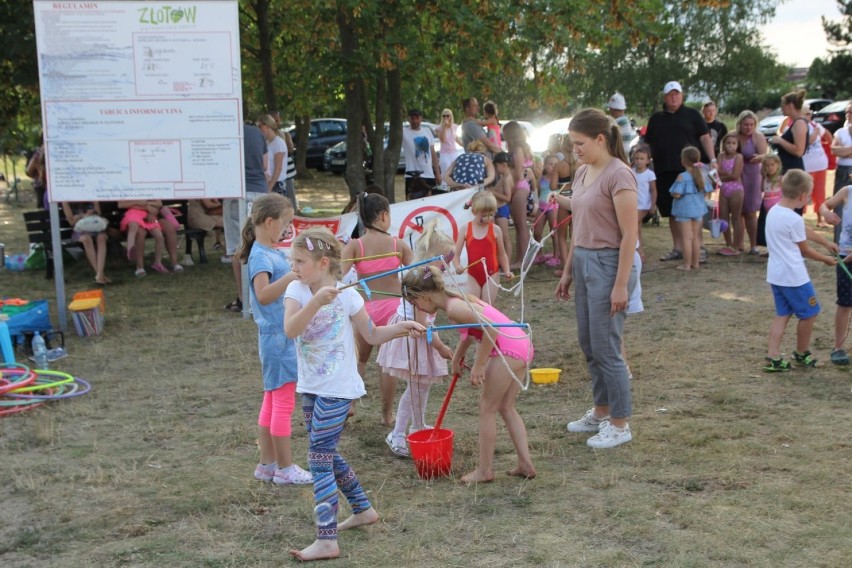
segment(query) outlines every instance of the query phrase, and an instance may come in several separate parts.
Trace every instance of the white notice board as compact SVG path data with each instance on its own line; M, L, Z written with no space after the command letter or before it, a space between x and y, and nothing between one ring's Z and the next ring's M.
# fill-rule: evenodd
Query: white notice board
M50 201L107 201L125 199L180 199L244 196L243 140L238 9L237 0L181 2L144 1L73 2L34 0L41 96Z

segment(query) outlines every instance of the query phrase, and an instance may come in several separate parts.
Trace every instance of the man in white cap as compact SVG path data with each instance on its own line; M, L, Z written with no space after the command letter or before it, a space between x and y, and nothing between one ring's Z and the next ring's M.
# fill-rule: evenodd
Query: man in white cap
M625 114L626 108L626 101L624 96L617 91L609 100L607 106L609 113L613 118L620 129L622 134L622 139L625 153L628 157L630 153L630 144L638 135L630 120Z
M716 156L705 119L698 111L683 104L683 89L678 81L670 81L663 87L664 109L654 113L649 120L645 136L645 142L650 145L657 182L657 204L660 215L664 217L671 217L672 196L668 191L678 176L684 169L681 163L681 152L684 147L691 146L697 147L701 154L701 160L715 168ZM681 260L683 248L676 223L671 218L669 224L673 242L673 249L662 257L661 260ZM706 252L702 247L701 262L706 262Z

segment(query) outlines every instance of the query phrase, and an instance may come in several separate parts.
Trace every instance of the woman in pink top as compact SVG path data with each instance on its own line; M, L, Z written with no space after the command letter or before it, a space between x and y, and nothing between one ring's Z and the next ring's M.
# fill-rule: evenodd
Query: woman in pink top
M627 420L632 413L632 398L627 368L621 352L623 330L628 300L637 280L632 270L638 232L637 206L637 182L624 153L620 129L599 109L585 109L576 114L569 125L570 136L574 144L574 152L580 165L575 175L570 198L552 193L550 199L573 212L573 233L566 265L556 291L557 299L569 299L571 282L575 283L575 298L578 339L587 361L592 381L594 405L583 417L567 425L567 431L596 433L586 441L594 449L612 448L633 439Z
M456 134L458 127L454 122L453 112L446 107L442 112L440 124L436 130L436 135L440 142L440 166L442 179L446 179L447 172L459 153L457 148L457 144L461 147L461 141Z
M512 172L515 182L510 203L511 217L514 223L516 240L515 257L512 267L517 268L527 252L529 241L529 231L527 227L527 217L534 212L528 209L528 202L531 192L537 196L537 186L533 155L526 138L526 133L519 123L512 121L503 126L503 135L507 143L508 152L512 158Z

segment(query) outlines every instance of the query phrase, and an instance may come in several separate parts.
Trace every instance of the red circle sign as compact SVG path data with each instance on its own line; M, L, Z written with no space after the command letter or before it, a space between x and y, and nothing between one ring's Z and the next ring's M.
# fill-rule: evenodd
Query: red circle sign
M458 237L458 227L453 215L447 209L437 206L427 205L418 208L409 213L400 225L399 234L399 238L404 238L407 228L418 233L422 233L424 229L423 225L416 222L416 219L426 213L433 213L444 216L451 227L453 233L452 237L454 242Z

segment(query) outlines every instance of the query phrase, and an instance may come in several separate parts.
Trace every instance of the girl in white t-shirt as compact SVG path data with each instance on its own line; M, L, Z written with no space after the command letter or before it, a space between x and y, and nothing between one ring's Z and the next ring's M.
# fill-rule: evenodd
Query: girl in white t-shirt
M654 171L649 168L651 160L650 149L645 146L639 146L634 151L632 157L632 168L637 180L638 222L638 252L643 262L645 258L641 232L643 219L649 214L653 214L656 209L657 192L656 185L656 176Z
M294 239L291 249L292 270L298 277L286 289L284 327L287 337L297 338L298 378L296 391L302 395L302 403L309 440L308 464L313 477L316 506L317 537L314 543L302 550L291 550L292 555L304 561L339 557L340 553L337 541L337 531L377 522L378 517L354 473L336 449L352 402L365 394L364 382L358 372L356 349L353 328L371 345L381 344L401 334L409 333L416 338L426 329L415 321L404 321L390 326L374 327L364 307L364 300L353 288L337 289L341 265L341 247L333 234L323 227L302 232ZM352 517L337 525L338 489L344 494L352 509Z
M277 124L273 117L268 114L263 114L258 117L256 125L261 131L266 139L268 148L266 166L266 174L268 190L284 195L287 170L285 166L288 156L287 145L280 135Z

